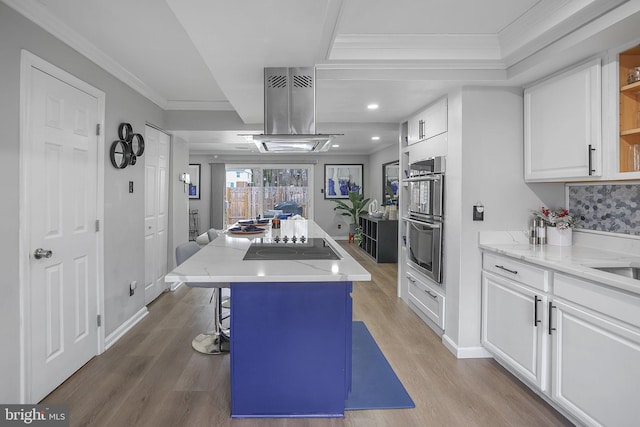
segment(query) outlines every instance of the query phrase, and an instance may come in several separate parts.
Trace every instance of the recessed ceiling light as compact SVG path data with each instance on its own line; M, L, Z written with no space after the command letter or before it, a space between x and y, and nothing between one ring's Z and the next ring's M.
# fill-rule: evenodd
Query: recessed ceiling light
M378 136L373 136L371 139L375 141L379 140L381 138Z
M380 105L373 103L368 105L367 104L367 108L371 110L378 109Z
M333 143L332 148L336 148L341 146L338 144L334 144Z

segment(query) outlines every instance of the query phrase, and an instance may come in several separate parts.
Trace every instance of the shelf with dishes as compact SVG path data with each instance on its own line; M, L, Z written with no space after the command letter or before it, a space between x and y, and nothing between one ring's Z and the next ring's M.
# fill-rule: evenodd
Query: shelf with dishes
M620 140L619 144L620 152L620 172L636 172L640 171L640 45L633 48L622 52L619 56L620 105L620 121L619 125L620 131Z

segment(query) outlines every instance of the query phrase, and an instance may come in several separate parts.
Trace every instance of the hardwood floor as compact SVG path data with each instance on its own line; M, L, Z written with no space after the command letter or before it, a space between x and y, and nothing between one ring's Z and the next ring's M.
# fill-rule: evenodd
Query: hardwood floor
M192 338L207 328L212 312L209 304L210 290L182 287L176 291L165 293L149 306L149 315L108 350L92 360L41 402L69 404L71 426L266 426L318 427L329 426L365 427L380 426L563 426L572 424L491 359L456 359L443 345L440 338L415 315L407 305L396 297L397 268L395 264L377 264L354 244L340 242L372 275L372 282L354 282L354 320L363 320L416 404L415 409L347 411L344 419L230 419L229 356L210 356L197 353L190 347Z

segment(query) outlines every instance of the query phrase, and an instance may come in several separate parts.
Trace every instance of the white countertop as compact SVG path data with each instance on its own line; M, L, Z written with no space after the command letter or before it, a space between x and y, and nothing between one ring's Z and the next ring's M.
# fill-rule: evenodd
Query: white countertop
M574 242L573 246L532 245L528 243L526 235L522 232L481 232L479 236L479 248L522 260L543 267L566 273L636 294L640 294L640 280L594 269L593 267L640 267L640 240L621 237L618 243L613 237L590 235L574 232Z
M309 282L332 281L371 281L371 275L354 259L313 221L283 220L281 229L277 230L267 226L264 233L249 235L236 235L226 232L211 242L179 266L165 276L165 282L208 282L219 283L242 282ZM292 233L310 238L324 238L327 242L342 259L334 260L242 260L253 238L273 238L277 235L291 237Z

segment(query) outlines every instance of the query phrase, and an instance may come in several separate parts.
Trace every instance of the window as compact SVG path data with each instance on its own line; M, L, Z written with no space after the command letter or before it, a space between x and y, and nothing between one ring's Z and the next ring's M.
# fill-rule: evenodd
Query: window
M227 226L233 224L239 220L259 217L271 217L284 213L298 214L306 218L312 219L312 188L313 166L285 165L267 165L248 168L235 165L227 165L226 182L226 208L225 217Z

